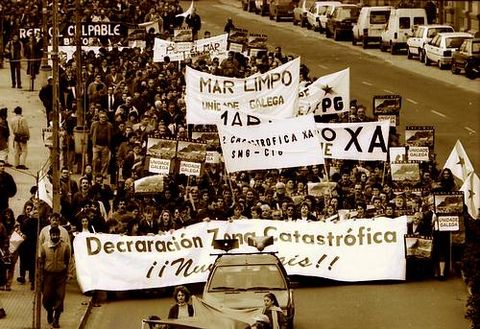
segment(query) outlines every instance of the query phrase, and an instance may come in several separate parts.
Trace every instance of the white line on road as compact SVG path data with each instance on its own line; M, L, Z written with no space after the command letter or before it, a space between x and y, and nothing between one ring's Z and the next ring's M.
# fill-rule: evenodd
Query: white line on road
M394 94L392 91L385 89L382 90L385 91L385 92L390 94Z
M321 64L318 64L318 67L325 69L329 69L329 67Z
M369 86L372 86L373 84L369 82L365 81L362 81L362 84Z
M475 133L477 132L473 129L467 126L463 127L471 133Z
M409 98L406 98L406 100L414 104L418 104L419 103Z
M430 111L435 114L444 118L446 118L448 117L444 114L440 112L433 110Z

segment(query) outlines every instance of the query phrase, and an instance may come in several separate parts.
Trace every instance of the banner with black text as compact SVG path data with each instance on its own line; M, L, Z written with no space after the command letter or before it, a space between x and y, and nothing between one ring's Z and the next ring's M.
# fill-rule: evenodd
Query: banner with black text
M186 102L187 112L186 119L188 124L217 124L221 119L225 126L242 126L258 124L261 118L267 121L275 119L281 119L293 117L297 105L299 78L300 58L295 59L265 73L253 75L244 79L218 76L198 71L187 66L186 71ZM230 114L228 110L237 110L236 114Z
M247 237L273 236L275 243L264 250L270 252L277 252L289 275L300 275L326 278L344 281L405 280L405 257L404 236L407 231L407 217L403 216L395 218L358 219L354 221L344 220L337 223L258 220L238 220L231 222L215 221L198 223L164 235L144 236L79 233L73 241L78 282L83 292L95 290L118 291L155 288L206 281L210 269L215 259L211 254L221 252L212 248L213 239L238 238L241 247L234 252L256 252L255 248L247 245Z

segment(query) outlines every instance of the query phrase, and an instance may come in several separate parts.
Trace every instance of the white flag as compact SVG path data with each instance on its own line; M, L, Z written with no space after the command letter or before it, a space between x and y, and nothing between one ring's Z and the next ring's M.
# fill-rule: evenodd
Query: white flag
M443 169L447 168L451 170L452 174L463 182L465 181L470 173L474 172L474 168L460 140L457 141L448 158L443 168Z
M304 115L309 113L313 113L316 115L335 114L345 112L349 110L350 102L350 89L349 91L350 82L349 67L347 69L321 77L306 87L299 90L298 115Z
M460 189L460 191L464 191L464 196L465 204L467 205L469 214L475 219L477 219L479 215L480 201L480 180L478 176L475 172L471 172Z
M176 15L176 17L184 17L184 18L191 14L193 10L194 6L194 4L193 0L192 1L190 7L184 12L181 14Z
M38 195L39 199L45 202L51 207L53 207L53 188L52 184L49 180L47 175L43 175L45 176L39 180L38 183Z
M151 27L152 28L154 29L155 33L161 33L162 31L163 23L163 19L161 18L158 19L154 21L151 21L138 24L139 27L144 28L146 29L147 34Z

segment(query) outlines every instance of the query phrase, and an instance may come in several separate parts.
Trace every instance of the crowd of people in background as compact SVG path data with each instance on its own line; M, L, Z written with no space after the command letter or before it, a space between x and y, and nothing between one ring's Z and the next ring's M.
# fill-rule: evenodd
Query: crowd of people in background
M165 177L163 191L152 195L137 195L134 189L134 181L149 174L146 164L146 143L149 137L189 138L192 130L186 123L185 86L185 68L189 66L204 72L232 77L246 77L258 72L263 73L293 59L292 55L284 54L280 46L249 57L230 51L225 59L213 58L172 62L166 57L162 63L154 63L150 30L144 48L119 48L117 43L108 44L96 55L93 51L81 53L81 63L76 63L74 57L61 63L60 74L60 99L62 127L60 189L61 217L54 216L72 239L77 232L147 235L167 234L173 230L204 221L250 219L325 221L349 220L339 215L339 210L350 209L350 218L396 217L407 214L413 219L408 226L409 233L434 237L435 275L444 278L449 254L449 233L434 231L432 193L459 190L449 169L440 170L434 161L421 163L421 178L415 185L398 187L391 179L388 162L374 161L332 160L325 165L233 173L227 173L222 163L206 163L199 177L173 174ZM19 231L26 239L12 258L12 269L18 256L20 260L20 275L16 280L23 284L28 271L32 290L37 228L37 220L45 227L52 219L51 207L36 197L36 188L31 189L32 197L25 202L22 212L14 214L7 202L15 193L8 174L4 172L5 159L0 159L0 247L6 247L13 231ZM165 32L160 37L170 38L175 27L192 23L201 35L201 18L186 17L185 22L174 15L184 12L177 1L160 1L155 4L145 1L85 1L82 21L126 21L139 24L162 16ZM3 1L3 40L14 40L20 28L40 26L40 6L35 1L23 1L24 6ZM75 149L73 133L78 121L75 89L77 65L81 65L85 94L83 99L85 125L88 129L89 139L86 158L79 159ZM320 117L321 122L362 122L373 121L366 106L352 102L349 113ZM46 86L42 87L39 96L45 107L47 126L52 120L52 87L50 77ZM336 182L335 187L321 197L308 194L307 183ZM69 22L73 16L72 2L65 1L61 7L63 22ZM301 84L306 85L315 80L306 65L301 64ZM392 127L388 146L400 145L400 134ZM13 278L11 272L4 288L8 290ZM15 165L26 166L25 159L20 157ZM21 40L24 47L33 40ZM4 138L0 136L0 153L3 145ZM12 85L21 83L12 77ZM465 210L465 221L471 218ZM229 30L234 23L227 20Z

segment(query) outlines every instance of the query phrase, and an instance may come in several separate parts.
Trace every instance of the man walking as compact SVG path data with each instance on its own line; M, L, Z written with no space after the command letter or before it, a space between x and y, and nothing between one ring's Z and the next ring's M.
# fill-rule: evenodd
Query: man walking
M49 127L51 114L53 111L53 78L54 77L50 76L47 79L47 84L43 86L42 87L39 92L39 97L43 104L45 109L46 117L47 127Z
M93 149L93 155L92 162L94 170L94 174L101 173L105 178L107 175L107 171L111 153L110 148L112 144L113 126L107 119L107 115L105 112L101 111L98 116L99 120L92 123L90 131L91 138ZM99 171L97 162L100 162L100 169Z
M16 87L20 89L22 88L21 77L21 62L23 55L24 50L23 49L23 43L19 40L19 36L15 34L5 47L5 51L10 61L11 80L12 84L12 88Z
M17 169L22 169L26 170L29 169L25 165L28 152L27 143L30 138L30 134L27 120L22 115L22 108L18 105L14 110L15 115L12 120L11 125L12 131L14 138L14 143L13 141L14 149L14 162Z
M59 322L60 316L63 311L67 277L70 258L70 244L64 241L60 237L60 228L52 226L49 231L50 235L50 239L42 244L40 248L41 255L40 258L41 267L43 270L43 283L42 292L43 296L42 303L47 313L47 321L54 328L60 328Z

